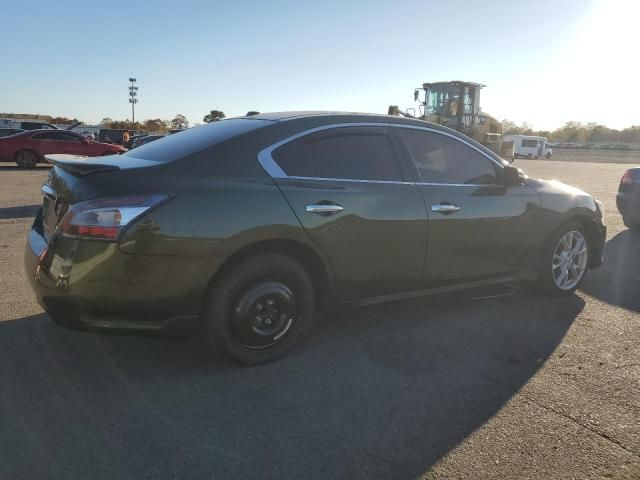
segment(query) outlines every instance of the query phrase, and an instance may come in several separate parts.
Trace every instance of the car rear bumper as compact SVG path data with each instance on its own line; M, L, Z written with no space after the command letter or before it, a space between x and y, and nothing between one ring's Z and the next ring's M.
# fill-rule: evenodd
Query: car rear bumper
M621 215L636 220L640 220L640 191L620 191L616 197L616 205L618 210Z
M594 227L592 231L596 235L592 235L594 242L590 264L590 268L593 269L597 268L603 264L604 258L604 249L606 241L607 227L602 223L601 219L594 219Z
M38 302L54 321L63 326L86 331L107 331L116 333L137 332L157 333L182 331L196 323L200 316L207 285L220 263L219 259L208 259L184 257L139 256L121 253L118 244L64 238L60 237L48 243L37 229L33 228L29 233L24 255L25 270Z

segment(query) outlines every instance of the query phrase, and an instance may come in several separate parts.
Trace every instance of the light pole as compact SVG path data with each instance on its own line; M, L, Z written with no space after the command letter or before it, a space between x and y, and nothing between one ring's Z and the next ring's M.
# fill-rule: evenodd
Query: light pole
M138 103L137 94L138 88L135 83L137 82L136 78L131 77L129 78L130 86L128 87L129 91L129 103L131 103L132 113L132 123L135 123L135 104Z

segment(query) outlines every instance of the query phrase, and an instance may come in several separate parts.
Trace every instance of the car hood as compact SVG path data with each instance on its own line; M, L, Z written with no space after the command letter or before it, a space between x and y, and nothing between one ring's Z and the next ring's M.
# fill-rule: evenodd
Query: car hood
M547 180L528 177L526 182L528 186L532 188L542 195L548 194L574 196L592 196L584 191L572 186L556 180Z

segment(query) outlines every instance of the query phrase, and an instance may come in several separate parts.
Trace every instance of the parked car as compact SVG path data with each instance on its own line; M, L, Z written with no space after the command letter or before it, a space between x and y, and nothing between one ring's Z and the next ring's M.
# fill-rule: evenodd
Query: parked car
M129 149L133 148L133 143L138 139L147 136L146 132L141 134L137 134L130 136L130 138L128 142L127 142L123 145L124 147Z
M58 130L59 128L52 124L46 122L30 121L20 121L18 120L13 123L13 128L19 128L25 130L32 130L51 129Z
M136 148L138 147L162 138L166 136L163 134L155 134L153 135L147 135L136 138L132 143L131 149L132 148Z
M129 132L130 137L132 131L128 129L102 128L101 127L97 133L97 140L98 140L104 143L116 144L125 146L124 143L124 133Z
M622 176L616 200L618 212L622 215L624 223L628 228L635 229L640 229L640 167L636 167L627 170Z
M475 141L448 128L414 119L362 114L278 113L222 120L158 140L118 156L79 161L54 155L48 156L55 166L43 190L44 200L28 238L25 266L39 302L56 323L90 330L155 331L170 329L181 322L200 321L210 343L241 364L257 364L274 360L289 351L309 327L316 313L340 304L358 305L497 283L534 280L550 295L566 295L577 289L589 268L600 266L606 230L602 216L603 206L589 194L558 182L530 178Z
M37 164L45 161L44 156L48 154L60 153L87 156L109 155L126 151L123 147L116 145L111 145L93 141L77 133L64 130L37 130L28 131L11 136L0 138L0 161L15 161L20 168L34 168Z
M25 131L24 129L14 128L0 128L0 137L5 137L17 134Z

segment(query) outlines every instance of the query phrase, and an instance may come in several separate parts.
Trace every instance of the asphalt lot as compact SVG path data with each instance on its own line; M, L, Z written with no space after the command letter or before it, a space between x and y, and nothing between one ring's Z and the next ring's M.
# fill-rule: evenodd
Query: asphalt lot
M25 236L40 201L39 187L46 177L46 167L27 172L0 165L0 451L0 479L231 478L640 478L640 234L626 230L615 208L615 191L626 165L616 164L516 160L516 164L532 176L560 179L589 191L605 202L609 231L605 266L588 275L581 292L567 299L550 300L525 290L502 298L476 298L480 293L428 298L349 311L326 318L290 357L269 365L249 369L236 367L207 352L198 339L107 336L68 331L51 323L34 301L21 264Z

